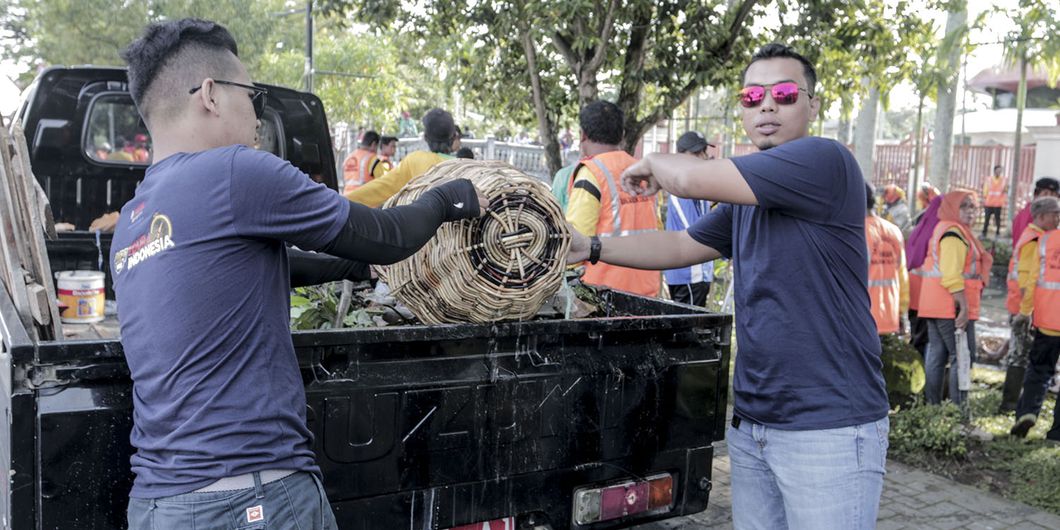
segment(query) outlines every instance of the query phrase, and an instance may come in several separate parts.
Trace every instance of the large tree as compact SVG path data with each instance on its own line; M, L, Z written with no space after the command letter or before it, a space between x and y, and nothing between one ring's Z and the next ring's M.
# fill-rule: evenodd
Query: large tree
M607 92L626 114L624 148L631 152L645 131L669 115L700 86L732 83L734 72L751 47L749 23L756 0L731 1L641 0L622 2L615 0L423 0L416 10L396 10L392 1L376 0L367 5L346 0L325 1L324 8L349 13L377 25L396 24L430 37L462 35L481 46L453 46L448 62L462 65L468 85L476 88L489 83L500 89L476 94L490 110L516 115L533 115L552 170L559 168L558 143L555 138L559 123L571 121L575 109Z

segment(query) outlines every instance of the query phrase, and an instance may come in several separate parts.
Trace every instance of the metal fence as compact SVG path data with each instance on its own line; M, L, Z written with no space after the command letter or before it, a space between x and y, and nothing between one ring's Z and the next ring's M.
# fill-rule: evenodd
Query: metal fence
M542 146L519 144L498 141L492 139L461 139L462 147L469 147L475 154L475 158L482 160L503 160L520 170L528 174L542 179L547 182L551 182L551 176L545 160L544 150ZM426 141L416 138L399 139L397 150L394 157L395 164L405 156L412 151L427 149Z
M960 187L974 190L981 194L987 178L993 174L992 170L994 166L1001 165L1004 169L1003 175L1009 178L1012 174L1015 150L1013 146L978 146L958 145L953 147L950 174L950 184L952 188ZM889 184L895 184L908 190L909 180L914 174L914 157L915 145L876 145L874 168L872 182L877 187ZM1036 146L1022 146L1021 161L1016 181L1017 208L1022 208L1032 193ZM930 145L924 145L922 149L920 170L922 176L930 162ZM1007 215L1007 211L1003 211L1003 219Z

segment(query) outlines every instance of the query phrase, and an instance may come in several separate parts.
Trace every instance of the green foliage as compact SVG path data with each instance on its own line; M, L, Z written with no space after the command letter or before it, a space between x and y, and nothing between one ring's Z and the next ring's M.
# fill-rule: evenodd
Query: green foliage
M1012 470L1012 485L1015 498L1020 501L1056 513L1060 513L1060 479L1060 446L1038 447L1017 460Z
M1060 515L1060 498L1056 494L1060 489L1060 447L1042 441L1055 405L1055 399L1048 395L1038 421L1025 440L1007 435L1015 419L1009 414L997 414L1005 372L987 367L972 367L973 387L969 394L969 406L974 426L993 435L991 441L962 440L958 424L960 410L952 404L935 407L922 406L900 411L892 416L890 456L909 464L958 480L978 488L989 490L1007 497ZM951 455L959 443L966 452L963 457ZM907 432L911 430L919 432L915 437ZM923 441L929 435L935 437L930 441Z
M324 103L330 123L343 122L360 124L385 134L397 132L396 118L402 111L418 105L420 101L435 103L441 97L424 66L404 63L398 37L389 34L379 35L370 32L356 33L335 27L317 29L314 42L314 66L317 71L338 72L357 76L317 74L314 79L314 92ZM304 69L304 52L300 47L269 52L262 56L255 79L266 83L301 88ZM426 87L422 91L415 87Z
M238 42L241 57L253 76L264 53L274 48L277 42L297 42L302 28L297 21L274 17L269 14L281 10L286 6L285 0L232 0L225 2L206 0L156 0L116 2L109 0L9 0L3 24L15 38L8 39L3 50L5 56L19 61L27 66L92 64L101 65L123 65L118 53L140 34L144 26L151 22L192 16L218 21L230 30ZM35 72L29 68L21 80L26 83Z
M1016 27L1006 36L1005 58L1009 64L1018 65L1021 57L1026 57L1029 65L1043 68L1046 72L1047 80L1050 85L1055 87L1060 75L1060 10L1055 0L1019 0L1017 5L998 6L997 10L1010 18Z
M890 435L890 454L904 460L916 461L925 457L931 457L951 459L962 459L967 453L968 449L961 428L961 410L949 401L939 405L922 405L900 410L891 416Z
M892 408L908 406L923 390L925 383L925 375L923 363L919 352L908 343L904 338L893 334L882 337L882 351L883 373L886 384L889 401Z
M340 303L342 282L294 289L295 293L291 298L291 330L305 330L332 329ZM370 304L355 295L349 309L343 319L343 325L347 328L368 328L385 326L389 323L382 318L387 312L387 307Z

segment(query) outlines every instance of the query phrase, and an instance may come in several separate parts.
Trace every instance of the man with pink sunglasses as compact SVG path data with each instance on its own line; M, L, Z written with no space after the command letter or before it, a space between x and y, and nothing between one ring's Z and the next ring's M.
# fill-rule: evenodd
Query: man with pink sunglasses
M680 197L723 202L687 230L589 240L575 234L569 261L589 260L642 269L670 269L724 257L733 259L736 331L739 347L734 376L734 415L727 436L731 465L734 528L836 529L874 528L882 488L888 438L888 407L876 328L870 309L868 290L868 259L864 231L865 184L853 155L840 142L808 135L819 110L814 65L787 45L771 44L758 50L745 70L739 98L745 132L761 152L729 159L707 160L681 154L651 154L624 172L622 185L630 194L647 195L663 190Z

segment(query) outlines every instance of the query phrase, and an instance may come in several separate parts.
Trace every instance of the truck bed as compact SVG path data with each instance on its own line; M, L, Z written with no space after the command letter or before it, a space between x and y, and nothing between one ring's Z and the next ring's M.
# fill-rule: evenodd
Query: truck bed
M591 526L608 528L701 511L706 507L710 486L712 442L723 439L731 317L622 293L606 293L616 311L640 316L473 325L416 326L293 333L307 394L309 424L328 496L342 529L443 528L509 516L525 526L572 527L572 496L575 488L664 471L675 474L675 502L670 512ZM5 350L3 357L4 402L11 424L0 439L11 473L6 520L15 528L83 528L123 528L130 475L131 384L119 341L105 340L30 343L5 296L0 302Z

